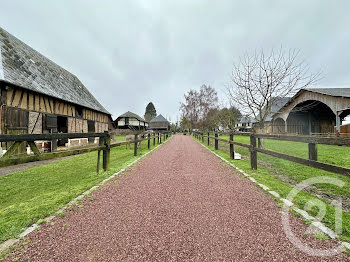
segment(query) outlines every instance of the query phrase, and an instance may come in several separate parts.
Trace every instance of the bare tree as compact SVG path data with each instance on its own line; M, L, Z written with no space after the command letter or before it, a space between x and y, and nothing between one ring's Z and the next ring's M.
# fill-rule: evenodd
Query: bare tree
M249 115L255 118L262 132L265 132L265 126L266 118L270 115L272 106L282 97L286 97L294 95L297 91L313 84L318 80L319 74L308 74L309 69L305 62L299 59L299 51L290 49L287 53L281 48L276 52L272 49L267 55L263 50L260 52L256 52L252 55L246 54L240 58L239 62L234 65L231 78L232 83L227 88L228 97L232 103L236 105L244 115Z
M191 90L184 95L185 101L180 104L180 110L183 117L187 118L190 122L191 128L199 128L203 122L206 116L211 109L216 107L218 101L217 92L211 86L202 85L199 91L195 90Z

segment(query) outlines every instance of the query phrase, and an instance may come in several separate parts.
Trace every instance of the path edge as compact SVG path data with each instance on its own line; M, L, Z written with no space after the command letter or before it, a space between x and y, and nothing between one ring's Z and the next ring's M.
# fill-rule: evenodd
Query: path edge
M59 214L63 212L71 207L79 201L83 200L84 198L104 185L113 178L125 172L128 168L132 166L150 154L155 150L159 148L173 138L173 135L169 138L146 153L142 155L129 164L122 168L117 172L106 178L100 182L76 197L55 212L49 216L43 219L47 223L51 221ZM0 244L0 255L6 251L39 227L41 225L34 223L19 234L20 235L16 238L9 239Z
M234 168L239 173L245 177L262 189L267 192L271 195L279 202L283 203L285 207L291 208L294 211L300 215L306 220L310 222L314 226L324 233L326 235L335 240L337 237L336 233L331 229L326 226L322 223L318 221L316 221L314 217L310 216L307 211L297 208L294 203L288 200L283 198L276 192L272 190L268 187L266 185L262 184L255 180L252 176L248 174L243 170L239 168L229 161L212 150L192 137L193 140L202 146L227 164ZM350 243L348 242L342 241L338 239L340 246L344 249L350 251Z

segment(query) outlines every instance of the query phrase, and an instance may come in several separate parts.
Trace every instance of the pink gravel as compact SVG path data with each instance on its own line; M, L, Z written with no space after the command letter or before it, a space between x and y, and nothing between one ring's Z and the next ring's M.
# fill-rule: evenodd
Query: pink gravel
M55 225L42 225L41 229L29 235L30 242L22 248L18 248L7 258L8 262L15 258L19 261L347 261L347 256L343 254L329 258L311 257L300 251L287 240L281 224L281 209L277 207L277 202L247 179L243 178L188 136L176 135L169 141L120 177L115 179L93 194L94 199L86 199L83 203L83 208L75 208L67 212L66 217L54 219ZM302 233L308 228L299 218L292 218L291 223L298 237L313 247L322 248L335 247L337 243L333 241L323 241Z

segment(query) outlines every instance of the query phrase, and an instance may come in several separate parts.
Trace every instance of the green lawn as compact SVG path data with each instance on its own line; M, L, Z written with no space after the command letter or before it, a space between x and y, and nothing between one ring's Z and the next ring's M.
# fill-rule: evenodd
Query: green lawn
M118 171L141 155L147 152L147 142L143 142L138 152L138 157L133 157L133 145L128 149L124 146L117 147L111 149L111 170L107 172L101 172L98 176L96 172L97 156L97 152L92 152L46 165L11 174L0 178L0 243L10 238L15 237L27 227L41 219L46 217L54 213L71 200L107 177Z
M327 212L322 222L334 230L334 207L329 204L331 200L336 198L341 197L343 204L343 209L348 210L343 215L343 233L340 238L347 241L350 241L350 203L350 178L345 176L335 174L294 163L289 161L258 153L259 165L258 163L258 170L251 170L250 167L249 153L248 149L239 146L235 146L235 151L245 156L243 160L229 160L229 145L223 142L219 142L219 150L215 151L221 156L235 164L235 165L254 177L257 181L267 186L273 190L279 193L282 197L286 197L293 187L293 185L306 179L317 176L329 176L337 178L345 182L345 186L341 188L327 184L319 184L307 192L300 192L293 202L302 209L307 202L312 199L321 199L315 195L322 196L321 200L327 205ZM346 147L319 145L318 148L319 161L349 167L350 148ZM274 151L307 158L308 154L307 148L307 144L285 141L269 140L265 139L265 148ZM234 140L243 143L249 143L249 137L241 136L235 136ZM315 208L310 211L311 215L315 216L319 211ZM220 136L220 138L229 140L229 136ZM212 139L209 149L214 150ZM207 139L206 137L203 144L207 145Z

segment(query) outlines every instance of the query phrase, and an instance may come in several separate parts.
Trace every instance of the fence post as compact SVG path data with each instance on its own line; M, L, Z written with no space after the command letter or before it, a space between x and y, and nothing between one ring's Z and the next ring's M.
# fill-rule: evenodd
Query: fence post
M156 140L156 133L153 133L153 146L155 146Z
M309 160L317 161L317 144L313 143L309 143L308 146Z
M207 142L209 147L210 143L210 132L208 132L208 136L207 140L209 140Z
M148 151L150 148L150 140L151 138L149 133L148 136L148 142L147 147L148 145Z
M234 138L232 133L231 135L230 133L230 140L229 138L230 142L230 156L231 159L235 159L234 153L235 155L234 150L234 144L231 143L231 141L232 143Z
M100 164L100 154L101 150L98 150L97 161L97 174L99 174Z
M105 149L103 151L103 167L104 171L108 171L110 167L110 147L111 138L107 131L105 131L106 137L104 137L104 141Z
M204 132L201 133L202 139L202 143L204 143Z
M257 168L257 151L255 150L257 143L256 138L254 134L251 134L250 137L250 143L252 147L250 149L250 157L251 165L251 169L256 170Z
M138 136L136 133L134 136L134 156L137 156L137 142L138 144L137 140Z
M215 150L218 150L218 133L215 133Z

